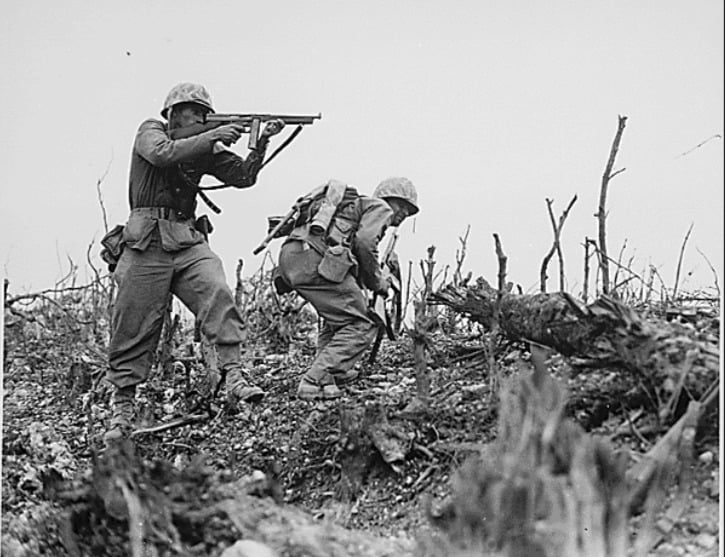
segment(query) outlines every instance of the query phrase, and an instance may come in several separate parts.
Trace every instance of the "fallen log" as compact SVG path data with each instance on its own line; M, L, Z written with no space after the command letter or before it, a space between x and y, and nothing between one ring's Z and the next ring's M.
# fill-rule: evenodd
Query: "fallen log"
M645 318L633 309L610 297L603 297L586 306L582 306L567 293L540 293L529 295L506 292L500 297L497 322L501 334L511 341L530 341L550 347L564 355L579 358L589 366L620 368L637 374L657 387L657 395L664 403L681 382L681 375L687 374L682 386L689 394L690 399L698 400L718 376L719 366L719 349L717 336L706 330L698 330L690 325L649 317ZM444 305L487 327L493 326L498 293L485 279L479 278L476 283L465 286L448 285L431 296L431 302Z

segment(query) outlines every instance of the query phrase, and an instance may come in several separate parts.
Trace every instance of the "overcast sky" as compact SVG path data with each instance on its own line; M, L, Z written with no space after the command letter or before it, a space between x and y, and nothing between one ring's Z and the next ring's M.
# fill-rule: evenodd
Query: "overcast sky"
M492 235L498 232L508 257L508 278L530 291L537 289L540 263L553 241L545 199L552 198L557 217L575 194L579 196L562 231L569 291L581 291L584 237L597 237L596 213L601 179L620 115L629 117L614 169L627 168L611 182L608 201L609 251L615 258L626 240L625 260L639 273L654 264L669 287L673 285L679 251L689 226L694 223L683 264L684 288L709 287L715 283L707 259L717 268L722 285L723 250L723 0L667 1L354 1L59 1L5 0L0 25L0 98L3 108L0 202L0 272L9 278L13 294L50 287L67 272L69 258L83 269L89 244L95 261L104 227L95 184L104 175L101 190L110 225L124 222L128 215L127 178L132 142L139 123L158 114L167 91L180 80L203 83L211 92L217 111L324 114L261 174L254 189L213 193L223 212L215 217L211 244L224 261L231 284L237 259L244 258L247 276L262 262L250 252L266 234L266 215L285 214L296 197L333 177L370 193L382 178L407 175L419 189L421 213L402 226L399 250L404 266L425 256L425 247L435 244L440 265L453 264L460 237L470 223L466 269L495 281L497 266ZM551 262L549 287L556 290L556 264Z

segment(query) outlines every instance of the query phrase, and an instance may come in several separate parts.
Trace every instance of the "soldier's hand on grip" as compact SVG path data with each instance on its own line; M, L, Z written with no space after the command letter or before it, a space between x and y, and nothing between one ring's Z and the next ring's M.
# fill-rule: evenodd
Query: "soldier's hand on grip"
M221 126L212 130L212 138L216 141L221 141L223 144L228 146L237 142L241 136L244 128L237 124L232 123Z

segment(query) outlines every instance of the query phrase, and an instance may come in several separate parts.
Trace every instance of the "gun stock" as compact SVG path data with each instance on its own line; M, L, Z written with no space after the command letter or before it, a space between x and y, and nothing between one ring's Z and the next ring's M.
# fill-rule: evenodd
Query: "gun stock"
M296 204L276 225L267 235L259 246L253 250L253 255L257 255L266 248L269 244L286 225L297 218L299 209Z
M277 222L257 248L253 249L253 254L257 255L267 247L271 241L277 237L278 233L290 224L297 220L303 207L311 200L311 195L299 197L288 213Z

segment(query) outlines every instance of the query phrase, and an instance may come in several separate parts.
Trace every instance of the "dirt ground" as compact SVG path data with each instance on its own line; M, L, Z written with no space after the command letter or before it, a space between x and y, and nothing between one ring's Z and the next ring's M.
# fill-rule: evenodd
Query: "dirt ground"
M475 455L496 436L495 417L488 406L490 384L484 359L473 357L477 340L439 337L429 359L432 381L432 408L427 416L408 416L404 411L415 391L411 345L407 338L395 343L385 341L377 364L361 366L362 378L345 389L343 401L311 403L295 399L295 387L313 352L308 343L284 354L262 354L251 362L255 379L269 394L262 403L169 431L138 436L136 449L144 462L165 461L178 471L199 463L229 479L266 475L278 499L310 513L314 518L382 536L413 538L436 527L430 518L450 493L452 476L466 459ZM3 555L72 555L62 543L62 532L41 517L55 516L63 507L56 494L80 478L88 478L108 415L108 387L87 379L103 368L102 354L94 347L54 345L33 329L33 323L17 323L6 330L3 395L2 457L2 517ZM660 557L720 554L720 464L719 415L711 413L698 431L692 481L684 510L664 536L650 555ZM365 479L355 499L346 502L340 491L340 408L368 401L384 404L390 422L408 434L408 448L405 458L390 465L376 457L365 463ZM565 361L555 358L550 361L552 370L566 382L571 394L569 413L591 433L613 438L613 444L641 455L656 441L658 433L638 434L625 430L628 381L620 373L601 371L570 378ZM201 378L199 365L181 361L169 375L157 374L138 392L139 428L162 423L186 412L185 392ZM527 354L521 346L503 346L500 356L501 366L511 374L527 369ZM235 541L221 531L215 541L217 549ZM633 537L638 531L640 517L630 521ZM661 513L676 499L673 491Z

